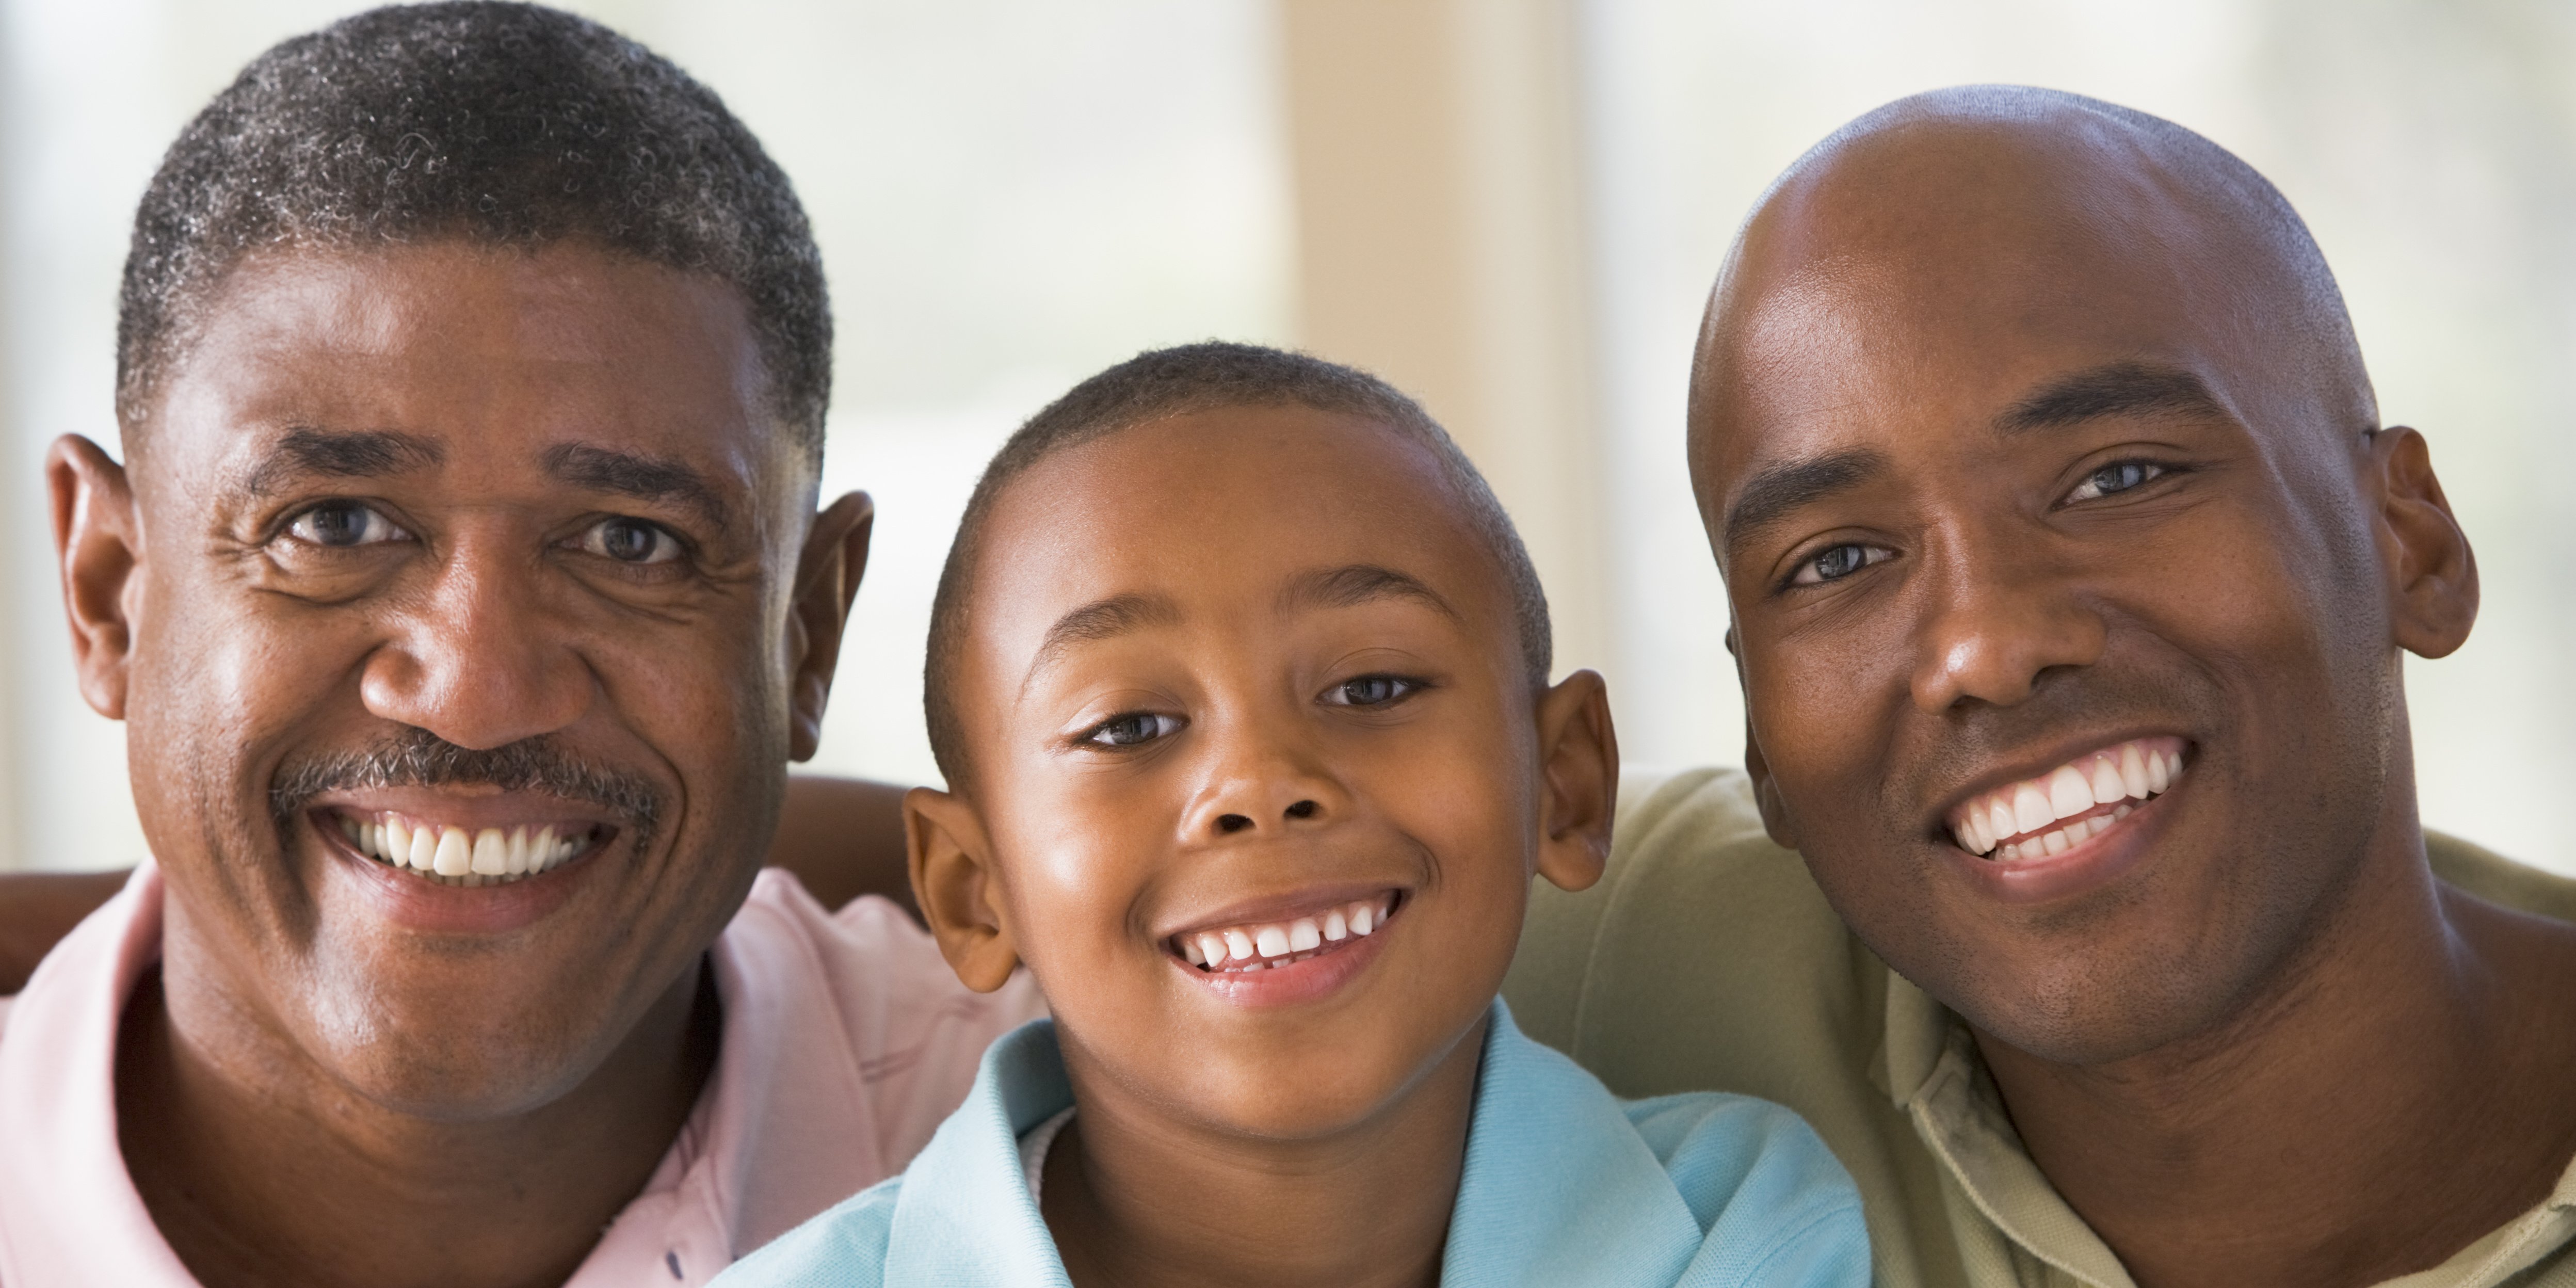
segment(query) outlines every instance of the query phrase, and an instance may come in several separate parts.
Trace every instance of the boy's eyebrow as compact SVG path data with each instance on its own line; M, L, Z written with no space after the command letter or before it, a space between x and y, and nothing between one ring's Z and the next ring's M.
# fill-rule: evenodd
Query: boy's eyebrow
M1181 615L1176 603L1163 596L1130 593L1095 601L1072 609L1058 618L1047 630L1027 672L1032 678L1070 644L1106 639L1143 626L1175 624Z
M1282 613L1304 608L1325 607L1349 607L1384 598L1406 598L1420 602L1454 619L1461 619L1453 606L1424 582L1408 574L1381 566L1355 564L1311 572L1295 578L1282 592L1278 602Z

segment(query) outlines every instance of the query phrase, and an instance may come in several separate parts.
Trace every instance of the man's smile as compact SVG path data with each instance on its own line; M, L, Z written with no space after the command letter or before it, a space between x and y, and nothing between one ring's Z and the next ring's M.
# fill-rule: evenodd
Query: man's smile
M550 871L603 844L613 829L587 821L476 828L390 811L364 813L333 811L338 830L360 854L377 862L451 886L475 887L509 883Z
M1949 834L1959 847L1990 862L2013 863L2056 856L2082 846L2121 823L2144 802L2165 792L2184 771L2184 739L2160 734L2131 740L2082 754L2043 774L1981 793L1953 810L1948 821Z

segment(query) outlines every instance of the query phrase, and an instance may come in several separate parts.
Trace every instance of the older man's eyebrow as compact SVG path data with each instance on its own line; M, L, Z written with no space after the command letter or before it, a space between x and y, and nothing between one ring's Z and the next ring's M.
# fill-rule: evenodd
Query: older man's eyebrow
M1166 597L1138 594L1124 594L1084 604L1061 615L1046 631L1027 672L1032 678L1066 649L1076 644L1104 640L1144 627L1176 624L1182 616L1176 604Z
M2161 413L2226 414L2224 406L2199 376L2181 368L2126 359L2082 370L2055 380L2025 397L1996 418L1993 425L1999 434L2016 435L2043 429L2066 427L2104 417Z
M1892 468L1886 455L1872 449L1853 449L1810 458L1776 463L1758 469L1739 491L1723 522L1724 546L1729 551L1783 520L1799 508L1866 483Z
M1427 584L1406 573L1376 565L1347 565L1310 572L1293 579L1280 593L1279 606L1283 613L1301 609L1350 607L1390 598L1412 599L1454 619L1460 616L1454 607Z
M560 481L586 490L615 494L653 502L675 501L697 511L708 521L721 529L728 518L727 506L713 485L698 470L677 461L583 444L563 444L549 450L542 459L547 472Z
M367 478L437 466L443 459L443 452L434 441L394 431L335 431L299 426L279 436L248 474L244 486L253 497L264 497L284 489L290 480L300 477Z

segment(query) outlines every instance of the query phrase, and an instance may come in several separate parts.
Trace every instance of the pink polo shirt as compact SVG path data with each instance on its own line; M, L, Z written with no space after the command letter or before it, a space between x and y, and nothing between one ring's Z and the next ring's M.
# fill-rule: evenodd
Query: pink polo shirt
M710 953L724 1013L719 1063L698 1104L643 1191L621 1212L566 1288L703 1284L731 1262L839 1200L901 1169L967 1093L988 1042L1044 1009L1024 974L993 995L972 994L954 979L931 939L891 902L870 896L828 913L785 871L765 871ZM194 1288L195 1280L158 1234L122 1163L114 1115L113 1050L122 1008L141 972L159 958L163 888L155 867L146 862L123 890L59 944L15 999L0 998L0 1283L15 1288L116 1284L124 1288Z

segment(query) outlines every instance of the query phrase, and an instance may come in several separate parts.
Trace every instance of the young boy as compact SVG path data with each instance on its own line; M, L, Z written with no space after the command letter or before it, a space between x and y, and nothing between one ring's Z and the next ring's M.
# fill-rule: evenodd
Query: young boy
M1517 939L1532 872L1570 889L1596 880L1607 852L1618 765L1602 679L1584 671L1550 687L1547 609L1525 552L1484 482L1420 408L1372 377L1296 354L1214 343L1147 354L1086 381L1026 425L997 455L969 505L934 608L925 702L949 791L914 790L908 802L915 893L952 966L972 988L997 988L1025 961L1054 1011L988 1051L975 1090L904 1176L846 1201L735 1268L723 1284L1865 1285L1869 1264L1858 1199L1846 1175L1803 1124L1776 1105L1713 1093L1622 1103L1569 1061L1521 1036L1495 995Z

